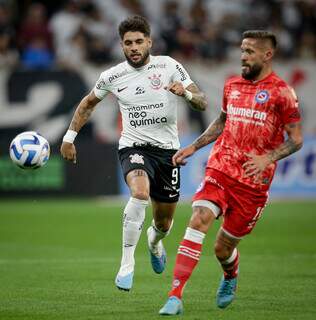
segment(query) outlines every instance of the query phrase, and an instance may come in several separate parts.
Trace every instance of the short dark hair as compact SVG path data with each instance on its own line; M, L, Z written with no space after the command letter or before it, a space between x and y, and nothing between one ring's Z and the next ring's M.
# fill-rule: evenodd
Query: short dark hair
M150 31L150 26L148 22L144 17L137 15L129 17L121 22L118 29L121 38L122 40L125 34L125 33L130 31L135 32L140 32L144 34L145 36L150 37L151 29Z
M242 33L242 39L248 38L261 39L265 40L269 40L273 48L276 49L277 45L277 40L275 34L269 31L263 30L248 30Z

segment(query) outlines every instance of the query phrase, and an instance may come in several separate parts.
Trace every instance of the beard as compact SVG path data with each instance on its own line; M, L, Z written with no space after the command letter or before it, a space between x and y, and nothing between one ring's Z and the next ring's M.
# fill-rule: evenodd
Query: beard
M252 65L254 66L244 65L243 66L248 66L249 71L242 70L242 77L247 80L252 80L256 79L259 75L262 69L262 66L257 64Z
M144 54L142 58L137 62L132 61L127 55L124 51L124 55L125 55L127 61L132 67L137 68L142 67L145 63L145 62L149 56L149 50L147 50Z

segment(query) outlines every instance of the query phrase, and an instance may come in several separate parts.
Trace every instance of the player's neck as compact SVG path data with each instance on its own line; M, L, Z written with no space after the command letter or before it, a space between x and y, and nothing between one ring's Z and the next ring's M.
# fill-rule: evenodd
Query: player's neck
M260 81L264 79L272 73L273 71L271 66L269 66L267 67L262 69L262 70L256 79L253 79L252 82L256 82Z
M131 68L137 69L141 69L143 68L148 64L149 64L151 57L151 55L149 55L142 65L137 67L136 67L132 65L127 61L127 62Z

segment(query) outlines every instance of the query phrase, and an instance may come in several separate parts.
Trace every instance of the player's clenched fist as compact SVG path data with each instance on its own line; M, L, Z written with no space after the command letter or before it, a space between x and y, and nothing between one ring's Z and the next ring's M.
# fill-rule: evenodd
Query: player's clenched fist
M188 162L185 159L189 157L193 154L195 153L196 149L193 145L190 145L186 147L177 151L174 155L172 159L173 165L175 166L180 165L184 165Z
M74 163L76 163L76 149L74 144L72 143L67 142L63 142L60 149L61 154L63 158Z
M178 82L174 82L165 87L164 88L169 91L176 95L180 96L184 96L186 90L185 89L182 83Z

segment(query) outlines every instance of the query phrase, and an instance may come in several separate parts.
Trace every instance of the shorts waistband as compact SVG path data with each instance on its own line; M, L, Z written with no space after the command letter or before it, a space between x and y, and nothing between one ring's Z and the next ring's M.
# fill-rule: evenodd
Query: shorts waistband
M133 145L133 147L136 147L152 149L158 149L173 150L177 150L173 148L172 143L161 144L143 143L134 142Z

